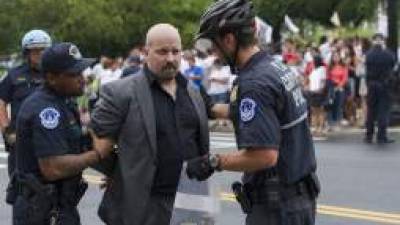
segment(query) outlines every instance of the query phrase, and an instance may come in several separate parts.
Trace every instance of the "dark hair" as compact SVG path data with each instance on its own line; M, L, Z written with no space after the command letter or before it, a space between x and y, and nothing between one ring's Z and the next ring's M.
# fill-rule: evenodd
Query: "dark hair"
M340 56L340 52L336 51L334 51L333 53L332 51L331 59L329 65L329 69L330 71L333 67L334 65L333 61L334 63L334 56L336 53L339 57L339 65L344 66L345 66L345 64L343 60Z
M237 41L239 46L244 48L257 44L257 39L255 35L255 27L253 32L246 31L244 32L243 33L243 29L237 30L230 29L228 30L224 30L220 32L219 31L218 37L222 38L226 35L230 33L234 35ZM249 29L252 29L250 26Z
M320 55L316 55L316 57L315 55L313 59L314 63L314 67L317 68L325 65L324 64L322 57Z
M321 36L320 40L320 44L321 44L325 43L328 39L327 40L327 36L323 35L324 36Z

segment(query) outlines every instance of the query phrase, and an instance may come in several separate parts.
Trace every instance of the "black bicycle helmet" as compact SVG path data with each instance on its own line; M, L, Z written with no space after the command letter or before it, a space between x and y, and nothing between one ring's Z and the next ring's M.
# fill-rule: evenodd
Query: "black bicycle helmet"
M219 0L210 6L202 16L200 20L200 27L198 33L197 31L196 39L207 38L214 38L219 33L224 30L236 30L250 25L253 23L255 15L253 9L253 3L249 0Z

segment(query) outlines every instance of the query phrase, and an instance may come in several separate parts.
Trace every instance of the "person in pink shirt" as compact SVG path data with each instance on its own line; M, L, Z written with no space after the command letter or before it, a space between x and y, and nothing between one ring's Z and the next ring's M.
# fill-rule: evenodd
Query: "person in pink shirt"
M333 87L333 100L330 111L328 115L328 121L330 125L337 125L343 118L343 112L345 93L345 87L347 83L348 79L348 68L343 61L340 56L339 52L333 52L330 64L328 68L328 79Z

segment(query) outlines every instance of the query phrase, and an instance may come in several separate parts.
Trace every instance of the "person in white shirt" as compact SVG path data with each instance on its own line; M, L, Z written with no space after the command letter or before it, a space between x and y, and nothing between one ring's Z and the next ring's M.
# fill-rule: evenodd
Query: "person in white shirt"
M318 56L314 56L314 63L315 67L309 76L309 83L308 90L310 94L310 98L311 112L312 118L311 120L315 128L314 133L315 136L324 136L325 134L324 132L326 116L325 107L327 99L326 85L327 71L323 61L322 57Z
M107 83L120 79L122 72L121 63L117 60L119 59L113 59L111 63L109 68L105 69L99 78L100 80L100 84L101 86Z
M214 64L211 68L209 76L209 81L210 85L208 91L208 93L214 103L227 103L228 101L228 96L230 84L230 82L232 75L229 66L224 66L221 60L219 59L215 59ZM226 120L217 120L213 127L218 126L218 125L227 126L228 124Z
M231 74L229 66L223 66L220 60L219 59L215 60L214 65L211 69L209 77L210 85L208 92L214 102L221 103L226 103L228 98L227 94L228 94L230 78L232 74Z
M319 49L320 52L324 62L326 63L324 64L329 64L332 52L330 43L327 37L328 36L322 36L320 40L320 44Z

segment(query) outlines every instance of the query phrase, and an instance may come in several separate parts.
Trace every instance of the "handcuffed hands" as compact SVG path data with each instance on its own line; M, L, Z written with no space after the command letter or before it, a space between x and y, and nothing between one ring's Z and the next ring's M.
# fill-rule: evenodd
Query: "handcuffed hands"
M187 164L186 172L190 180L191 179L195 179L199 181L203 181L207 179L214 173L215 169L211 164L210 159L210 155L205 155L189 160Z

